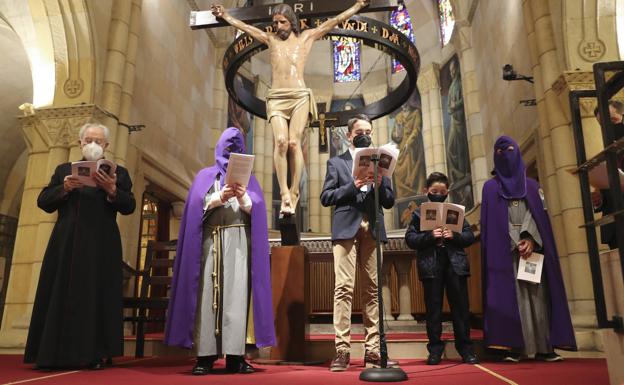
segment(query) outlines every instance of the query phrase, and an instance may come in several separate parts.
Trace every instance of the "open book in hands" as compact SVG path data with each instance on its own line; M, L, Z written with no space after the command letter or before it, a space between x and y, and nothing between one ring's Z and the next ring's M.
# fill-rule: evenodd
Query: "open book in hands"
M425 202L420 205L420 230L422 231L433 230L437 228L444 227L454 232L462 233L465 211L465 207L461 205L451 203Z
M352 174L355 179L365 179L367 176L372 178L374 174L374 163L371 158L375 154L379 157L378 166L378 172L383 176L391 178L395 168L399 153L399 150L390 145L385 145L377 148L372 147L364 148L356 148L354 154Z
M237 184L243 186L249 186L249 181L253 167L255 157L254 155L235 153L231 153L228 162L225 178L225 183L230 185Z
M101 159L97 161L84 161L72 162L71 168L72 172L72 177L76 178L86 186L96 187L95 180L92 175L98 171L101 170L110 176L114 176L117 167L115 163L106 159Z

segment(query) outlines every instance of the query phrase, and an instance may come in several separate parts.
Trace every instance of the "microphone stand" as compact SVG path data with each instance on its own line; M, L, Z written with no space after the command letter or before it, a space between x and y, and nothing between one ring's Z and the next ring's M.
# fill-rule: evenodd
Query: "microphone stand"
M407 380L407 375L401 368L387 368L388 355L384 327L384 317L381 274L382 270L382 258L380 236L381 238L380 229L381 225L379 211L379 198L378 169L379 156L375 153L370 157L374 165L374 201L375 211L374 216L377 265L377 290L379 313L379 322L380 350L381 368L369 368L362 371L359 377L360 380L371 382L398 382Z

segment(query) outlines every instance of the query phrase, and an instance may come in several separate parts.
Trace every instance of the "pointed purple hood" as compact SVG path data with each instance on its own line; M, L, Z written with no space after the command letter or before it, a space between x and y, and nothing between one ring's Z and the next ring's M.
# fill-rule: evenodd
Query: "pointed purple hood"
M243 136L240 130L235 127L230 127L223 131L223 132L215 146L215 162L220 174L225 176L225 174L231 153L245 153L245 145Z
M526 171L526 167L521 155L519 147L516 141L510 137L506 136L500 136L496 141L494 147L494 159L496 179L500 185L499 194L506 199L520 199L525 197L527 192ZM510 149L512 145L513 150Z

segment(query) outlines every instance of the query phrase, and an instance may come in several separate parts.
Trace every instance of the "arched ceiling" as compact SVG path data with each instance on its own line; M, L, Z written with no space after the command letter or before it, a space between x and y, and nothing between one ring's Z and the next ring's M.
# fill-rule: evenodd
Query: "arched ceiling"
M17 107L26 102L33 103L33 89L31 72L28 58L20 40L13 30L4 20L0 13L0 52L4 53L0 57L0 104L0 162L0 199L12 199L12 197L3 197L8 176L19 156L26 148L19 123L16 117L21 114Z

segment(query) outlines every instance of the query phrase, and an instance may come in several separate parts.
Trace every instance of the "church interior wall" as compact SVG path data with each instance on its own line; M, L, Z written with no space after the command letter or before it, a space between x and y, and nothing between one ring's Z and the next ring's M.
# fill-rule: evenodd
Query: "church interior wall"
M137 56L137 64L134 88L134 100L131 113L131 119L147 126L141 133L133 134L132 143L137 150L148 154L175 174L189 180L200 168L213 162L214 139L225 125L225 95L220 68L217 64L216 47L204 31L192 31L186 24L190 10L186 2L144 2L142 7L140 41Z
M520 104L520 100L535 99L534 87L528 81L506 81L502 79L502 67L510 63L518 73L530 76L532 69L530 60L528 40L522 16L522 0L512 0L502 2L480 2L475 12L472 27L472 40L475 52L476 81L480 90L481 119L484 132L483 139L488 171L493 168L492 150L495 138L503 134L512 136L520 143L526 141L534 132L538 124L536 106L525 106Z
M101 87L104 76L104 72L106 68L106 54L109 36L109 30L111 22L111 16L113 4L113 0L103 0L99 1L93 1L89 2L90 20L92 27L92 37L94 42L95 64L96 62L95 75L96 92L94 96L94 101L97 105L101 103Z

